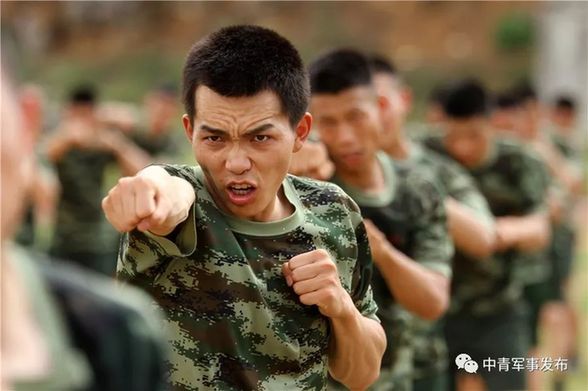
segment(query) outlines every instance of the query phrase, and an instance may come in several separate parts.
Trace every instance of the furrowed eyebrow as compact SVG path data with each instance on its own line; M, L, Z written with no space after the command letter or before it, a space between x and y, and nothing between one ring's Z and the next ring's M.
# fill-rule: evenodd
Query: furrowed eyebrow
M228 133L224 130L211 127L207 125L204 124L200 126L200 129L207 132L217 135L224 135Z
M252 135L256 135L260 133L269 129L273 128L273 125L271 124L264 124L260 126L253 129L249 130L244 133L244 135L248 135L248 136Z

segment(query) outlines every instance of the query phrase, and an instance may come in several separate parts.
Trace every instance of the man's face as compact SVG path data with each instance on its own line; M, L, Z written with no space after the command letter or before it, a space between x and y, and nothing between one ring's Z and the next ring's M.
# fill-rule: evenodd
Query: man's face
M406 115L408 111L409 102L408 101L408 93L396 78L388 74L382 73L375 73L373 80L374 86L378 95L388 100L389 106L386 110L382 110L382 120L383 132L382 143L393 142L401 129L404 125Z
M495 130L499 132L510 133L514 132L522 127L522 110L518 108L514 107L515 108L498 108L492 113L490 121L492 126Z
M488 125L487 120L483 117L471 117L473 118L462 119L448 118L445 124L445 132L444 143L446 148L450 155L466 167L473 168L481 164L488 155L493 141L490 127Z
M518 137L522 139L531 139L535 138L538 134L540 126L541 118L541 108L539 104L536 100L530 99L522 103L521 112L521 118L520 125L516 132Z
M327 147L330 155L338 170L360 174L373 159L379 148L378 143L381 131L381 122L380 109L377 97L372 87L362 87L351 88L336 94L314 94L311 99L311 111L315 119L315 123L321 138Z
M195 94L196 112L193 127L186 115L183 119L187 134L191 141L196 159L204 171L209 189L219 207L237 217L256 221L269 221L279 206L279 192L283 180L287 173L292 154L300 149L310 129L311 118L308 114L301 120L296 129L292 129L287 117L283 112L278 98L273 92L265 91L250 97L233 98L221 96L205 86L199 86Z

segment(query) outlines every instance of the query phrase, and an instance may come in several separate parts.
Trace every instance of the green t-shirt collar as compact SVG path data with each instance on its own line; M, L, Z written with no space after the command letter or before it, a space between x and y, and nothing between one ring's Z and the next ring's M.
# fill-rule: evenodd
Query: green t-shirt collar
M376 194L365 192L364 190L348 184L344 183L339 177L335 176L334 181L352 198L361 206L376 207L382 207L391 203L395 196L397 183L396 174L391 159L387 156L385 152L377 152L377 158L378 162L383 172L385 184L385 189L381 192Z

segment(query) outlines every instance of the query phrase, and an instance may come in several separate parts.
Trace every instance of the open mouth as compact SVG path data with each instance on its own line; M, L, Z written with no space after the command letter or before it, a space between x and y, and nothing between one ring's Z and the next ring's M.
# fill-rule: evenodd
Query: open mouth
M241 184L232 184L227 187L228 195L231 202L239 206L244 205L249 203L253 200L256 189L256 187L250 184L245 183Z

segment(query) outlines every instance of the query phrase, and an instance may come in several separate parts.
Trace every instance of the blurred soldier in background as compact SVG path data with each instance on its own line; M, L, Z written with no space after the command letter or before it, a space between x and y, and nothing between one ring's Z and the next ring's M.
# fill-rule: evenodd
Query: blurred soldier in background
M0 77L1 99L1 186L2 190L1 209L1 258L2 320L0 386L1 390L107 390L126 391L163 390L163 358L165 353L161 335L156 326L158 314L150 308L149 300L138 291L116 287L110 280L52 262L46 257L20 248L11 242L19 228L30 183L36 179L34 154L35 136L27 125L29 112L21 109L9 82L3 73Z
M550 232L548 216L545 210L548 185L547 173L540 160L520 144L496 139L487 116L487 93L476 80L463 80L448 87L443 109L447 118L444 135L429 138L426 142L429 147L454 159L465 167L473 177L481 193L485 196L496 219L496 237L493 256L484 258L458 254L455 259L451 311L447 317L446 336L452 362L459 354L468 353L479 364L486 358L515 357L526 357L529 350L529 336L528 313L522 294L524 284L515 273L518 264L526 261L526 254L540 251L548 245ZM524 371L479 371L488 390L524 389L526 384ZM480 387L478 375L466 375L461 372L458 384L460 389L476 389Z
M548 169L552 181L549 197L549 208L552 227L552 238L550 246L541 254L549 271L544 278L530 282L525 289L525 294L532 310L532 333L535 350L531 354L536 355L543 350L545 354L554 357L575 357L576 315L566 300L565 286L570 274L574 250L574 226L572 218L576 199L581 189L581 168L569 140L561 137L562 133L568 136L573 135L573 110L565 99L562 105L555 107L551 114L553 125L548 124L549 118L532 87L527 84L520 84L513 89L523 118L514 135L540 157ZM531 390L542 390L545 386L543 376L539 373L529 374ZM555 379L555 386L561 388L566 373L558 373ZM545 330L545 343L539 346L538 329ZM522 275L530 276L529 271L523 269Z
M180 149L179 139L183 140L184 133L181 130L181 124L178 119L179 109L179 98L177 89L172 85L167 84L159 86L146 94L141 117L131 134L131 138L135 143L152 157L158 161L179 161L182 156L178 156Z
M491 109L490 122L495 131L499 133L501 137L516 137L516 130L520 128L522 119L521 109L515 96L511 90L507 90L497 94L492 98Z
M47 157L55 166L61 187L61 195L58 205L55 230L50 251L53 256L72 261L96 271L113 276L116 263L116 234L106 223L100 207L102 197L105 171L109 164L115 163L123 174L133 174L148 164L150 160L147 154L131 142L120 132L102 126L96 110L96 94L93 88L83 86L72 91L68 105L65 110L62 120L57 129L47 142Z
M23 112L23 125L35 144L34 163L36 167L32 172L35 177L30 183L30 187L27 192L27 200L24 220L16 239L18 243L24 246L46 251L48 246L55 219L55 212L60 190L58 181L52 167L47 161L41 147L46 107L45 97L40 87L32 84L21 87L19 95L20 106Z
M352 50L336 50L314 60L309 67L312 94L311 108L320 137L325 144L335 165L335 174L331 181L342 187L359 205L366 224L376 270L372 279L374 295L379 307L378 315L386 332L388 344L382 363L380 378L372 388L376 390L410 390L412 386L414 322L416 317L432 321L443 315L449 303L449 279L451 275L450 259L454 250L448 233L444 203L439 190L427 175L411 168L395 165L385 153L379 152L382 129L381 115L394 107L386 96L378 96L373 84L369 61L363 54Z
M424 175L431 175L442 194L447 215L449 232L457 252L480 258L487 258L492 254L494 242L494 222L485 198L479 191L470 175L455 162L427 148L423 145L408 138L405 129L405 122L411 103L409 87L405 85L393 65L382 56L372 56L371 63L374 75L374 82L379 95L387 98L391 103L391 108L382 114L383 132L380 144L381 148L400 164L408 165ZM413 390L445 390L447 386L447 371L448 367L447 352L442 322L429 323L415 319Z

